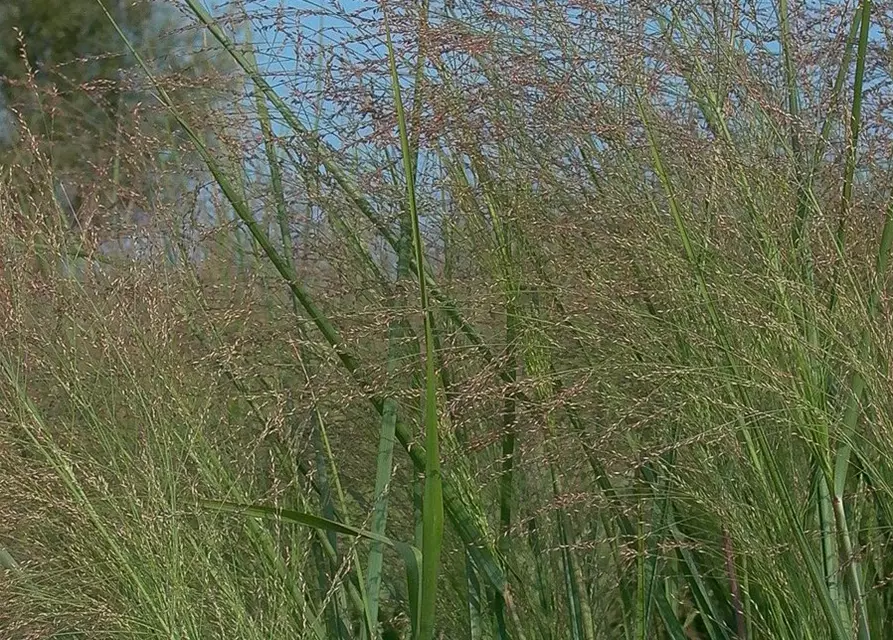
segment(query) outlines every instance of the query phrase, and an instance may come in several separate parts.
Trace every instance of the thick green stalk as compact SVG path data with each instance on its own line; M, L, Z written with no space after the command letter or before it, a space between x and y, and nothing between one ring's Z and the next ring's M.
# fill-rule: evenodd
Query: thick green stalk
M285 199L280 162L277 154L268 106L263 91L255 91L255 100L264 146L265 155L270 173L271 186L273 194L277 220L279 229L284 261L290 269L294 270L293 248L288 216L288 210ZM254 65L254 52L249 39L248 55ZM298 312L296 302L294 311Z
M833 311L836 307L838 282L845 254L845 241L847 221L851 212L859 136L861 131L861 113L866 52L871 24L871 0L863 0L861 6L859 34L850 118L849 137L847 143L839 219L837 231L834 237L837 263L832 279L829 303L829 309Z
M857 52L850 123L850 134L847 149L842 198L840 225L838 229L837 240L838 251L842 256L844 244L845 222L851 211L854 179L859 138L862 123L861 118L861 113L866 52L871 23L871 0L863 0L861 9L860 32Z
M808 206L798 210L798 216L792 229L792 244L796 247L805 242L806 230L809 212L815 205L812 190L813 173L819 164L827 148L828 141L834 119L835 109L843 89L850 66L850 61L857 39L861 23L862 7L856 7L845 44L844 51L835 79L828 102L828 111L822 126L819 138L812 155L812 161L808 169L808 173L804 187L805 195L810 199Z
M347 504L336 462L330 444L323 417L318 408L314 408L315 421L317 425L337 493L341 509L344 516L344 524L350 527L350 521L347 516L348 511ZM356 547L351 545L350 551L357 576L357 581L360 586L359 592L362 603L360 612L364 619L365 628L370 638L375 636L377 625L377 616L372 616L368 601L363 572ZM374 541L373 544L381 544L380 541ZM334 520L334 513L332 519Z
M825 578L829 593L840 609L842 619L846 620L848 616L847 606L840 589L839 582L839 563L837 539L835 532L835 519L833 511L832 496L826 476L821 469L816 469L817 490L816 495L820 531L821 535L822 558Z
M466 595L469 611L469 636L470 640L484 640L485 626L486 628L484 607L486 600L484 596L484 592L477 577L477 573L471 555L467 553L465 555L465 567L467 591Z
M843 503L853 439L860 413L865 384L861 372L857 369L852 372L849 387L849 395L843 418L843 436L835 458L833 507L841 549L848 566L850 593L854 601L859 631L859 640L867 640L870 636L868 614L863 591L861 565L854 555ZM853 187L861 126L861 113L866 52L871 23L871 0L863 0L861 7L860 32L857 52L850 123L850 137L847 148L840 218L836 238L838 264L832 284L830 307L834 309L837 298L837 283L843 260L846 224L852 209ZM867 311L869 320L874 319L879 298L879 283L887 267L893 229L888 208L875 268L875 284L869 298ZM867 358L870 347L870 327L864 326L859 349L862 362Z
M396 399L390 395L383 400L383 410L376 471L375 498L372 525L372 531L384 535L387 520L388 494L393 465L393 453L398 407ZM381 544L373 543L369 556L367 574L367 595L372 619L376 621L378 614L383 561L383 548ZM407 347L403 323L397 319L391 319L388 331L388 374L393 375L397 368L397 363L404 357L411 355L412 350ZM400 252L398 256L397 273L398 291L408 275L405 252ZM415 629L413 635L417 633L419 629Z
M800 135L798 129L800 125L800 102L798 86L791 42L787 0L779 0L778 11L781 33L782 50L784 59L785 79L788 96L788 111L790 118L790 142L794 163L796 187L796 209L792 235L794 249L800 256L801 261L806 262L807 253L802 245L803 232L808 217L809 201L807 179L808 174L805 167ZM804 269L804 273L811 275L811 269Z
M859 131L861 126L861 111L862 89L868 33L870 29L870 0L863 0L862 13L851 119L851 134L848 146L843 188L841 221L838 229L837 242L840 259L843 255L844 229L845 219L850 212ZM834 490L837 497L841 497L845 486L850 454L852 448L850 442L858 419L864 386L864 381L859 371L854 371L850 381L850 394L844 415L844 440L838 451L835 466ZM867 306L869 320L875 317L880 294L879 283L887 267L890 245L891 210L888 206L875 268L875 281ZM869 327L865 326L860 342L860 355L867 355L870 336Z
M403 159L407 205L410 216L419 289L420 304L424 322L425 344L426 383L424 416L426 451L423 506L422 567L422 596L420 612L421 625L419 634L420 640L431 640L434 636L437 581L440 565L443 531L443 492L440 465L437 400L437 379L435 367L433 312L429 304L424 270L425 260L415 193L415 170L403 108L398 71L389 26L385 19L386 42Z
M390 396L383 401L383 410L377 458L375 487L374 492L374 505L371 531L383 535L386 529L389 486L393 464L393 452L397 414L398 409L396 400ZM378 618L378 614L383 561L383 546L379 543L373 543L370 550L367 565L367 575L366 590L370 617L375 622ZM388 349L394 349L393 340L394 326L389 330L391 345ZM393 368L393 356L389 356L389 369Z

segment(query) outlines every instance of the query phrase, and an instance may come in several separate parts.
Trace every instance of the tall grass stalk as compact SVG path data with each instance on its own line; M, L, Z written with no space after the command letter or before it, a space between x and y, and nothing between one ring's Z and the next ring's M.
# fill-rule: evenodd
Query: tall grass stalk
M434 316L429 301L424 270L425 258L415 191L415 166L402 101L399 76L388 21L385 17L386 42L400 137L407 203L412 229L412 236L419 287L419 294L424 326L425 364L425 384L424 421L426 454L425 465L425 481L422 508L423 527L422 540L423 573L419 636L421 640L431 640L434 636L437 587L443 536L443 493L440 467L439 424L437 401L437 377L435 369L434 334Z

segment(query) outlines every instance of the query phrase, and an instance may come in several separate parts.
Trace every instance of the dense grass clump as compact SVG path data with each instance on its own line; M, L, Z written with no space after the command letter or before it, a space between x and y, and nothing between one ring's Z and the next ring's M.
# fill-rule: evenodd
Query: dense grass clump
M0 638L56 637L557 640L893 638L893 421L888 263L892 238L887 14L868 0L824 6L775 4L383 2L372 7L267 9L239 4L216 16L197 0L183 0L184 29L194 28L226 74L186 88L107 14L138 77L120 78L141 102L84 178L78 207L65 198L55 139L20 120L0 178L0 601ZM277 41L294 57L282 74Z

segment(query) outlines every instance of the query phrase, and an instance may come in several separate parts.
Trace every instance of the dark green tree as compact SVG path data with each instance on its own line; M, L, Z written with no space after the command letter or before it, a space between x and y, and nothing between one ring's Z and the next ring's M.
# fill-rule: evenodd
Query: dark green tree
M0 5L0 84L4 106L17 112L11 130L5 131L7 140L15 137L15 127L25 125L33 128L34 133L56 139L72 135L74 126L88 135L114 128L121 106L122 72L134 65L118 35L96 0L7 0ZM162 30L169 27L169 19L162 13L170 13L147 1L107 0L106 6L128 35L140 46L158 37Z
M0 153L7 164L21 164L31 151L25 142L38 144L44 157L49 159L59 201L73 215L89 196L83 186L101 184L105 203L116 202L124 192L146 192L147 168L158 169L158 155L166 153L177 128L151 97L144 75L97 0L5 0L0 3ZM201 47L200 32L190 29L171 5L145 0L103 0L106 8L142 56L185 102L206 109L215 103L205 87L220 88L219 84L198 81L219 65L220 57Z

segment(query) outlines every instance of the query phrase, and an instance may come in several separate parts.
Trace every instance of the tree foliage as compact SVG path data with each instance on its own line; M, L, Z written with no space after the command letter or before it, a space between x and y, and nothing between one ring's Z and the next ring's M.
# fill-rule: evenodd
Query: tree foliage
M174 122L146 90L144 78L109 18L110 14L145 59L151 63L177 96L186 96L203 110L215 103L209 85L216 96L226 83L204 81L215 68L226 68L201 42L171 5L141 0L103 0L104 8L95 0L11 0L0 4L0 106L4 112L0 132L0 155L19 157L27 146L42 149L56 185L56 196L74 226L84 226L77 213L89 209L98 192L106 208L119 203L127 194L159 189L159 157L169 156L178 139ZM178 162L187 161L177 154Z

